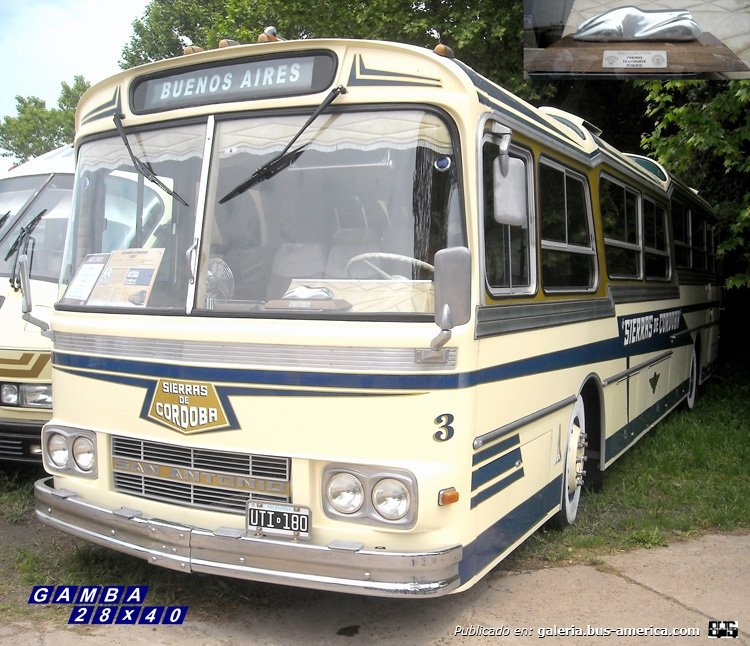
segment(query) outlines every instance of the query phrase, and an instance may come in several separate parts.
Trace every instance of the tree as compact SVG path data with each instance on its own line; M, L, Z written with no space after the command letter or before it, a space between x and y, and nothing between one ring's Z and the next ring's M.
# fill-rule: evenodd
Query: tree
M641 144L669 169L693 186L700 187L702 196L718 210L721 242L718 250L723 259L728 287L750 286L750 205L750 81L733 81L721 84L698 81L674 81L666 83L650 82L643 84L647 91L647 115L654 120L653 133L643 136Z
M214 48L219 42L213 42L214 27L222 18L228 0L204 0L197 2L190 0L152 0L145 10L142 18L136 20L132 23L133 35L130 42L123 47L120 68L127 69L145 63L174 57L182 54L181 37L186 37L198 45L205 45L211 41Z
M14 157L21 162L73 141L75 129L75 110L79 99L90 85L82 76L75 76L73 84L61 83L61 94L56 108L48 109L45 102L41 98L16 96L16 117L5 116L0 127L0 155Z
M432 48L439 42L452 47L459 58L480 73L531 100L549 95L547 86L530 84L522 79L522 0L477 0L470 3L451 0L426 0L416 3L393 0L320 0L314 3L304 0L213 0L197 3L180 0L152 0L141 19L133 22L134 36L124 49L121 64L123 68L176 55L181 51L180 36L206 48L216 47L222 38L230 38L243 43L254 43L266 27L273 25L285 38L339 37L389 40Z

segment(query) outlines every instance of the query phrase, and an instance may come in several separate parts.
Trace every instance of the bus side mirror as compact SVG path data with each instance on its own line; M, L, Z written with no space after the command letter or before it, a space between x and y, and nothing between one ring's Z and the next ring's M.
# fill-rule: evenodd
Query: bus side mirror
M25 254L21 254L18 260L19 276L21 284L22 296L22 319L40 328L42 335L50 337L49 325L45 322L31 315L32 305L30 279L28 261L28 256Z
M438 251L435 255L435 321L442 331L431 343L431 349L437 351L448 341L451 335L450 330L455 326L467 323L471 315L471 255L469 249L465 247L450 247Z
M528 222L527 209L527 188L526 165L521 159L510 157L506 154L501 154L493 160L493 175L494 219L497 223L506 225L526 227Z

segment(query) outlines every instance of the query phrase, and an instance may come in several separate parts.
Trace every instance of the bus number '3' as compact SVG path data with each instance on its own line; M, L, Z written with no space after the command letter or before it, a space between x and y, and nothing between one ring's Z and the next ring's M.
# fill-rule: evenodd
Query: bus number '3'
M441 429L432 435L434 440L439 442L446 441L452 438L454 434L454 430L451 425L454 420L454 416L448 413L444 413L435 418L434 423Z

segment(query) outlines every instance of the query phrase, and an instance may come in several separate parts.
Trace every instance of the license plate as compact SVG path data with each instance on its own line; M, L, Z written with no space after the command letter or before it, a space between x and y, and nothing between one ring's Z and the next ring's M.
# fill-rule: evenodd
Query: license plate
M291 505L275 503L249 501L247 509L247 528L264 534L306 539L310 539L310 512L308 508Z

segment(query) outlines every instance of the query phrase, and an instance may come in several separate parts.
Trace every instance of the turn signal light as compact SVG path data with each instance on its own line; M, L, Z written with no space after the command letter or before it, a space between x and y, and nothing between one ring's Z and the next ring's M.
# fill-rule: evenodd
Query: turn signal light
M443 506L455 503L459 501L459 494L457 490L453 487L441 490L438 495L438 505Z

